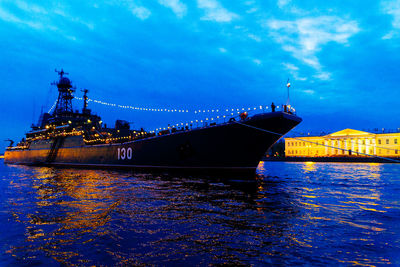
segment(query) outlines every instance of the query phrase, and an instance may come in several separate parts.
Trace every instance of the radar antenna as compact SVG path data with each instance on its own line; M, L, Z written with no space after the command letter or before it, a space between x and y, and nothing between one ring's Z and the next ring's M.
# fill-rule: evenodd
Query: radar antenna
M69 73L64 72L62 68L61 71L58 71L56 68L55 71L56 72L60 75L60 78L62 78L64 74L69 75Z
M62 68L60 72L56 69L55 68L55 72L57 72L60 77L59 81L57 82L53 82L52 85L56 85L58 89L59 93L55 109L54 110L53 115L63 113L71 113L73 112L72 103L72 99L74 98L72 94L75 90L75 89L71 84L70 80L66 77L63 76L69 74L65 72L64 72Z

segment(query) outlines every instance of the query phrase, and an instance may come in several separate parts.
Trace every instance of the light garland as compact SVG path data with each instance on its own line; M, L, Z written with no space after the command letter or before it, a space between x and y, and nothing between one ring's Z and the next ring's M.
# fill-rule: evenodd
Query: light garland
M156 133L158 131L168 130L174 128L179 127L192 126L195 122L197 126L200 123L213 123L213 122L217 123L219 119L224 119L224 123L227 118L234 118L241 114L243 112L241 111L234 112L237 114L235 117L233 112L228 115L220 115L213 117L202 119L198 119L185 122L182 122L170 125L167 127L163 127L157 128L154 130L148 132L152 133ZM258 109L256 108L252 109L248 108L250 109L243 111L249 113ZM259 107L262 109L262 106Z
M49 113L54 109L56 105L58 100L56 99L52 106L49 110L48 113Z
M173 112L188 113L189 111L190 110L180 109L171 109L161 108L163 109L157 108L151 108L135 106L127 105L123 105L110 103L98 100L92 99L88 99L88 102L93 102L99 104L126 109L136 110L140 111L144 111L163 112ZM73 97L78 100L83 100L83 98L77 97Z
M238 112L243 111L241 112L260 109L261 110L267 109L270 107L268 106L262 106L262 105L255 107L248 107L234 108L220 109L214 108L216 109L198 109L194 110L182 109L176 109L158 108L154 108L135 106L127 105L123 105L112 103L105 102L100 100L92 99L88 99L88 102L92 102L108 106L134 110L139 111L163 112L167 112L190 113L198 114L203 113L209 113L232 112ZM74 96L75 99L83 101L84 99L80 97L79 97ZM277 109L280 106L276 106Z

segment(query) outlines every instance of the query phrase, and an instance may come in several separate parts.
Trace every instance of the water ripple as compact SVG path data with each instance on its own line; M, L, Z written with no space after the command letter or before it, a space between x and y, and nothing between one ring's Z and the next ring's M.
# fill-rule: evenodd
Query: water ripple
M0 165L0 185L3 193L0 214L1 223L2 265L90 265L113 266L140 265L261 265L351 265L372 266L390 264L399 264L400 238L400 197L400 165L388 164L310 163L298 163L266 162L260 164L255 182L230 182L198 177L180 177L163 175L135 174L127 172L63 169Z

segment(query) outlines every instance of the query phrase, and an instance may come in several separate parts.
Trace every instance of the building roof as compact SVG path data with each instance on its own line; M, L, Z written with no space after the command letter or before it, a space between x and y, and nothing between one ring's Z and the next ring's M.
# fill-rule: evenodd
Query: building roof
M350 136L355 136L370 135L374 135L373 133L362 131L351 129L348 128L346 129L326 135L326 137L333 137Z

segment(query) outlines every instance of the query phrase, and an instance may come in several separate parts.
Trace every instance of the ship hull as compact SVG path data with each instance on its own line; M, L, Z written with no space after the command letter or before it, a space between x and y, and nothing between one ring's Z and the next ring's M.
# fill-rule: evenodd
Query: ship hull
M211 174L218 173L218 174L250 176L254 174L259 162L267 150L271 146L302 120L297 116L281 112L275 112L256 115L247 120L227 123L184 131L122 143L91 145L85 145L71 146L67 144L61 146L49 162L50 149L5 150L5 163L14 164L45 165L75 167L106 168L149 170L164 170Z

